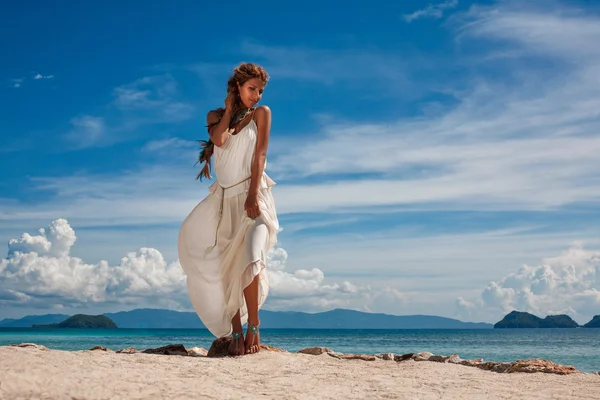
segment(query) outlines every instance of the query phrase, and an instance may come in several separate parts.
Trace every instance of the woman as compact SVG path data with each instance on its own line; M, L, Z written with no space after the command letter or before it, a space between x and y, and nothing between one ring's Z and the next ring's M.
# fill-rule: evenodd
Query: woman
M216 182L209 187L210 194L197 205L183 222L178 239L179 261L187 277L187 288L193 307L204 324L217 337L233 334L229 352L233 355L256 353L260 348L260 339L258 310L263 304L268 294L269 283L266 268L266 253L276 244L279 225L271 189L275 183L264 173L271 122L271 111L266 105L255 107L261 98L269 77L264 69L252 63L244 63L236 67L228 81L225 107L210 111L207 116L208 131L211 139L205 142L198 161L206 163L198 176L210 178L210 159L214 152L214 167ZM242 327L247 321L248 327L245 338Z

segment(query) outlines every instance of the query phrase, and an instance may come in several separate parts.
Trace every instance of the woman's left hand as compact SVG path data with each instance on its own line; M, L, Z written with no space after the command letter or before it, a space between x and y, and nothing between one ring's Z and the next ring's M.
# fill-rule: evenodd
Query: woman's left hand
M258 195L248 194L248 196L245 202L244 207L247 214L249 218L255 219L256 218L261 214L260 209L258 203Z

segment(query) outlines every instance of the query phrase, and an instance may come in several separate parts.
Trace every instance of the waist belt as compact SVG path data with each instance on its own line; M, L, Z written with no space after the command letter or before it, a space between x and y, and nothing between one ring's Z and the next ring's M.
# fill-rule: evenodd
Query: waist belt
M219 206L217 226L215 232L215 239L214 244L211 248L207 249L210 250L215 247L217 246L217 242L218 234L219 229L222 218L223 211L224 205L225 191L246 182L252 178L248 177L241 181L232 185L225 187L221 186L217 181L218 186L221 190L221 197Z

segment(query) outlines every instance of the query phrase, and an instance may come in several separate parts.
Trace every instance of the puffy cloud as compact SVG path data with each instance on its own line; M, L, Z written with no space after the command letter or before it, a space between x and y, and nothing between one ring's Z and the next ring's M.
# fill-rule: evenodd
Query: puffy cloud
M309 270L301 269L291 272L284 271L288 255L284 249L279 247L274 249L269 256L268 265L270 284L270 295L267 308L274 309L281 309L300 308L306 310L328 309L334 307L347 307L354 308L356 301L369 296L371 290L371 286L358 286L346 281L339 283L325 283L325 273L316 267Z
M105 261L94 264L85 263L82 259L70 255L70 251L76 240L75 232L66 219L57 219L46 229L39 229L39 235L33 236L25 233L20 237L9 241L8 257L0 261L0 303L16 306L28 306L43 307L68 306L79 307L87 303L114 303L138 305L142 302L165 306L174 306L186 303L185 292L185 278L177 262L167 263L159 251L151 248L141 248L124 256L119 265L111 266Z
M77 238L74 230L65 219L57 219L51 223L47 229L40 229L37 235L23 234L18 238L9 239L8 256L0 261L0 305L19 307L53 308L119 305L148 306L191 310L183 271L177 261L168 263L157 249L144 247L126 254L116 266L103 260L95 264L87 263L83 260L70 254ZM267 264L270 280L270 295L265 309L291 309L320 310L343 306L352 307L359 300L369 296L370 286L358 286L346 281L339 283L326 283L324 272L318 269L286 271L287 252L279 246L269 252Z
M515 272L509 274L499 281L492 281L483 289L479 297L473 301L466 300L461 297L457 299L456 303L461 315L492 315L499 318L504 314L513 310L530 312L541 317L552 314L568 314L581 323L587 322L594 315L598 314L600 310L600 251L585 250L581 244L574 244L571 248L556 257L544 259L542 264L538 266L531 266L525 265Z

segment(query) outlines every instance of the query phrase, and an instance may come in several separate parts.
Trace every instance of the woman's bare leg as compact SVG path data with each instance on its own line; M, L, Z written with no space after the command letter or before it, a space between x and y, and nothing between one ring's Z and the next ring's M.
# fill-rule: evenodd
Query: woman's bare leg
M244 294L248 312L248 324L258 326L260 322L258 315L259 289L260 275L256 275L251 284L244 289ZM245 350L246 354L250 354L258 352L260 349L260 333L254 334L247 328Z
M229 348L229 354L234 355L241 355L245 354L245 343L244 339L243 330L240 317L240 310L236 314L232 319L233 333L239 332L241 333L241 337L237 339L232 339Z

